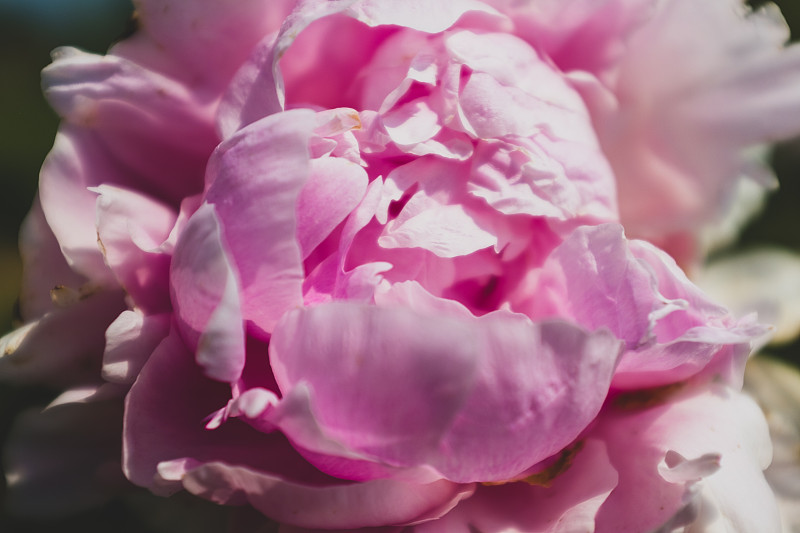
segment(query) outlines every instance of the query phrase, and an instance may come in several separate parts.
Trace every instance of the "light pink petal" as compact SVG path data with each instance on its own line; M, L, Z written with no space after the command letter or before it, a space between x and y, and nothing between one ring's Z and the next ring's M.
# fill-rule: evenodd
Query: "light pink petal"
M478 250L497 244L497 237L477 224L473 216L461 205L452 205L429 205L418 213L398 223L390 224L379 240L379 244L386 248L412 248L419 247L430 251L438 256L448 258L472 253Z
M406 27L428 33L439 33L454 25L465 13L476 12L488 15L492 18L498 17L498 13L484 3L476 0L458 0L436 3L431 3L424 0L407 0L399 4L382 0L365 0L351 4L349 10L360 20L372 26L385 25L393 25Z
M54 308L50 292L53 287L58 286L80 287L88 281L69 267L61 251L58 243L44 216L38 196L34 201L31 209L22 224L20 231L20 253L23 265L23 277L19 301L21 318L27 323L36 320Z
M766 423L760 409L746 396L720 385L712 385L705 389L666 399L666 403L649 408L626 403L625 395L615 400L617 407L611 410L598 428L597 434L606 440L612 464L619 473L619 484L597 515L598 531L649 531L667 523L684 526L698 516L696 527L708 527L712 532L724 524L733 531L780 531L779 518L774 498L761 472L770 462L771 450ZM710 456L720 457L719 470L707 467ZM684 473L679 475L678 468L685 460Z
M181 333L191 348L196 350L197 361L205 370L208 376L221 381L234 382L241 374L245 361L244 326L240 302L239 285L222 232L222 228L212 205L204 204L189 220L176 245L170 271L172 299Z
M513 20L515 27L515 33L530 43L538 50L543 50L562 71L582 70L605 76L611 75L620 57L625 51L627 42L631 34L644 24L652 14L656 4L655 0L574 0L566 2L559 0L539 0L534 3L509 0L488 0L490 4Z
M270 345L271 361L279 387L287 395L296 387L307 388L312 414L291 416L314 416L316 421L282 418L278 405L275 422L302 446L312 451L321 445L329 450L331 445L314 441L313 431L303 430L304 436L293 434L289 427L312 427L359 453L371 455L390 465L410 467L427 464L454 481L503 480L514 476L567 445L596 414L605 396L618 353L618 342L606 332L588 333L563 323L533 324L523 318L494 317L467 320L418 314L402 308L379 308L345 304L323 304L310 309L289 312L276 330Z
M210 2L203 0L143 0L135 2L141 27L138 33L114 47L114 53L134 58L138 61L157 66L189 80L195 85L213 91L219 90L229 82L237 66L241 64L262 36L278 30L284 18L294 6L296 0L275 0L268 2L253 0Z
M5 501L14 514L42 519L60 518L101 505L128 489L129 485L121 474L119 461L122 411L122 394L118 391L110 393L93 386L68 390L43 412L34 409L23 412L15 421L4 447L4 458L9 466L5 471L8 484Z
M607 224L596 227L583 227L576 230L549 256L539 275L537 288L524 308L533 317L557 316L570 317L589 328L605 326L626 342L627 349L631 350L653 342L657 320L682 308L685 303L670 300L661 295L657 282L650 270L640 263L631 251L620 226L616 224Z
M425 99L418 99L393 109L382 115L382 120L391 139L398 145L411 145L428 141L438 133L442 127L440 123L438 114L435 110L431 109Z
M220 103L217 113L217 128L222 138L226 139L242 128L266 116L283 110L282 93L279 97L279 92L282 88L282 81L275 73L275 35L270 34L258 44L244 64L240 67L227 89Z
M322 158L311 160L311 173L303 188L298 195L296 212L297 224L297 239L304 259L342 222L361 201L366 190L368 179L366 172L361 166L341 158Z
M471 72L460 84L458 100L462 120L468 132L482 138L497 138L509 135L528 136L536 132L543 132L555 139L570 140L585 144L588 149L596 149L596 141L588 119L588 113L578 93L568 85L564 77L549 64L541 60L533 49L523 41L511 35L490 33L478 34L467 31L458 31L448 36L445 41L446 48L455 61L469 67Z
M479 143L473 161L473 168L470 174L469 189L471 194L483 198L495 209L505 214L527 214L533 216L544 216L555 220L572 222L576 219L584 219L594 224L616 220L616 200L614 177L601 153L595 148L569 141L554 141L545 135L536 135L526 139L516 139L512 142L500 142L484 141Z
M377 243L384 248L424 248L445 259L465 255L497 244L497 237L491 231L488 221L479 216L481 205L476 202L470 205L470 199L465 193L465 184L460 174L467 171L462 165L437 158L421 158L395 169L387 178L383 196L378 208L382 219L384 206L388 207L388 202L401 197L403 191L416 181L420 183L420 189L405 204L396 218L388 222Z
M265 332L269 332L286 309L301 304L303 270L300 247L296 238L296 201L310 173L308 141L315 125L313 112L303 110L293 110L270 116L246 127L220 145L209 164L210 187L205 201L214 205L241 282L242 310L243 316Z
M66 287L58 287L52 290L57 303L55 308L41 318L5 335L0 342L0 378L23 383L39 383L61 386L95 381L99 375L105 341L104 332L108 326L125 308L124 295L119 291L80 292ZM81 335L74 335L77 330Z
M172 318L170 313L146 315L137 310L125 310L109 326L105 334L106 341L103 359L102 375L103 379L115 383L133 383L150 355L155 348L169 332Z
M124 174L102 149L95 134L84 129L63 124L56 137L53 147L45 160L40 173L39 197L46 220L58 242L69 266L78 273L96 282L108 284L117 284L113 274L105 264L97 242L95 215L96 194L86 188L97 184L98 176L106 177Z
M560 472L544 486L533 485L523 482L509 483L504 485L480 487L473 496L441 519L416 526L415 533L442 533L461 532L468 533L476 529L484 533L500 533L510 531L523 531L527 533L569 533L581 531L594 532L596 514L600 507L617 484L618 477L615 469L611 466L605 444L598 439L587 439L578 445L574 457L570 459L565 471Z
M344 485L316 487L286 481L274 476L218 462L203 465L189 471L182 481L189 491L218 503L246 501L265 514L279 521L302 527L351 530L355 528L411 523L438 517L471 493L473 489L470 485L458 485L442 480L427 484L406 483L389 479Z
M619 181L621 216L633 236L659 240L685 230L694 235L699 225L717 220L730 204L739 177L765 175L762 163L745 149L795 135L800 131L796 100L800 55L798 47L782 48L788 32L777 10L771 5L754 12L737 0L716 1L698 9L693 1L679 0L659 4L652 18L633 38L619 66L619 76L613 89L620 108L611 111L589 98L599 136ZM681 57L680 68L664 69L659 65L673 64Z
M107 264L114 272L120 283L133 300L135 304L147 312L160 312L169 310L169 267L170 257L159 248L168 237L175 223L177 213L171 208L151 198L133 191L109 185L102 185L91 190L99 194L97 201L97 238Z
M127 183L120 182L113 174L92 179L135 187L163 200L177 203L182 197L201 190L205 162L218 141L213 130L211 108L182 84L119 57L94 55L69 48L60 48L54 54L54 62L43 71L44 90L49 102L68 123L101 133L95 141L125 170L131 181Z

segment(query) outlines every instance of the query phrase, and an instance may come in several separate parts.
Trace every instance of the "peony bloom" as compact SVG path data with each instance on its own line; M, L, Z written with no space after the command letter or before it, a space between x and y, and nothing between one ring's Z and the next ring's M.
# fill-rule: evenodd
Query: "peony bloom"
M44 74L46 95L65 121L41 172L40 195L24 227L22 248L27 261L22 310L28 325L6 337L0 373L8 379L51 383L66 390L41 417L21 418L9 449L11 496L53 512L97 503L125 478L162 496L183 490L219 504L249 505L287 531L381 529L388 531L567 531L780 530L780 514L763 474L772 457L767 425L757 406L739 391L750 346L766 332L751 316L737 318L699 291L659 244L686 229L675 221L725 208L719 196L741 174L742 149L800 129L800 121L786 115L783 127L697 146L705 123L688 107L674 119L688 125L689 139L658 138L682 171L664 174L646 132L660 121L640 107L672 104L672 88L656 89L648 68L669 65L660 39L687 15L688 2L409 1L139 1L140 30L102 56L61 48ZM744 27L754 34L778 23L755 14L742 18L721 8L704 11L728 37ZM64 434L72 436L77 460L40 467ZM725 85L742 100L764 96L745 84L753 67L745 65ZM670 80L692 80L704 99L719 89L691 65ZM74 476L98 481L64 500L57 489ZM25 499L51 480L50 474L62 475L49 493L54 501ZM776 51L765 59L776 72L793 56ZM719 106L707 120L743 125ZM684 204L687 182L708 193ZM725 63L714 50L701 57L709 64ZM778 113L791 102L766 96ZM86 457L87 441L108 453ZM697 42L690 47L737 45Z

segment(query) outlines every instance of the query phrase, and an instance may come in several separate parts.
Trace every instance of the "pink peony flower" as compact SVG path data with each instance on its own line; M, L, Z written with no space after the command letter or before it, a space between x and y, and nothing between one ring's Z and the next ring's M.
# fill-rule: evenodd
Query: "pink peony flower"
M740 176L743 147L796 131L796 116L756 133L742 131L745 117L719 106L709 115L681 107L674 124L688 124L689 139L658 138L682 171L664 173L647 135L673 102L673 86L661 87L649 71L670 64L661 47L669 29L687 17L684 0L583 2L379 1L139 1L140 30L103 57L62 48L44 73L46 95L65 121L42 171L39 197L25 225L22 244L27 263L22 313L29 325L4 337L3 378L54 384L67 391L42 416L22 419L11 443L9 485L21 500L49 481L46 469L26 467L53 451L25 444L77 434L109 452L51 468L52 473L92 474L104 488L121 486L114 471L162 496L183 490L220 504L249 505L290 531L384 528L388 531L669 531L686 526L709 531L725 522L740 531L779 531L780 516L764 474L771 452L766 423L754 403L739 392L745 360L765 329L748 316L739 320L694 287L671 256L646 241L626 239L625 231L666 244L691 215L722 210L721 191ZM735 31L771 28L760 14L742 18L709 8L699 12L720 24L720 42L692 41L690 50L736 46ZM749 105L754 64L732 68L713 49L699 61L732 69L724 87ZM721 89L692 64L669 79L695 83L701 100ZM702 143L703 119L729 127L730 138ZM75 494L73 506L93 505L111 493L92 487ZM792 50L765 54L770 74L793 61ZM64 501L53 488L53 500L35 502L56 513ZM795 100L767 94L776 114ZM687 182L705 192L683 202ZM122 450L109 444L122 423ZM777 80L785 91L796 71ZM90 419L109 421L92 432Z

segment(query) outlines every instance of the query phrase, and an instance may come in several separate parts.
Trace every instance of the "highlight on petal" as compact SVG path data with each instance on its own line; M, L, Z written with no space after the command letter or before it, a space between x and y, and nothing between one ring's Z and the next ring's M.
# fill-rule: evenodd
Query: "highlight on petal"
M103 358L102 377L106 380L113 383L133 383L152 352L169 332L172 319L171 314L167 313L152 315L145 315L141 312L126 310L119 315L109 326L105 334L106 343Z
M244 338L244 325L240 303L239 284L214 206L205 203L190 218L176 245L170 272L173 305L180 330L190 347L197 350L196 357L208 376L218 380L232 382L238 379L244 366L245 353Z

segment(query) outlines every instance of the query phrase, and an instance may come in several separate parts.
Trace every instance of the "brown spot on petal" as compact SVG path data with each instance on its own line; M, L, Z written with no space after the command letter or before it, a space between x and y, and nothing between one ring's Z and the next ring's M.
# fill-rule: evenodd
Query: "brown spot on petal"
M62 308L68 307L79 301L80 297L79 291L63 285L57 285L49 291L52 303L57 307Z
M552 462L542 470L536 473L520 478L497 482L484 482L483 485L488 486L495 486L515 482L522 482L534 486L550 487L555 479L570 468L576 456L582 449L584 445L584 441L578 441L572 445L564 448Z
M618 408L626 410L635 410L648 408L665 403L675 394L684 388L686 382L680 382L667 385L645 389L626 392L620 394L613 400L613 404Z

